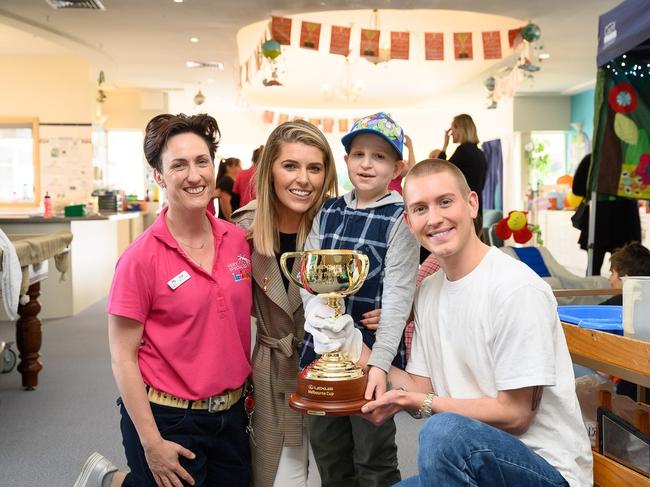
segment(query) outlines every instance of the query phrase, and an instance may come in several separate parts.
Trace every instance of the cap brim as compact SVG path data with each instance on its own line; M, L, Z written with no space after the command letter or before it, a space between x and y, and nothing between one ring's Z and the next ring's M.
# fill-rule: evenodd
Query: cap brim
M398 153L399 159L403 159L403 154L393 142L387 137L379 131L367 128L363 128L347 134L342 137L341 140L342 143L346 152L349 153L352 140L357 136L364 133L369 133L374 134L381 137L389 143L393 149Z

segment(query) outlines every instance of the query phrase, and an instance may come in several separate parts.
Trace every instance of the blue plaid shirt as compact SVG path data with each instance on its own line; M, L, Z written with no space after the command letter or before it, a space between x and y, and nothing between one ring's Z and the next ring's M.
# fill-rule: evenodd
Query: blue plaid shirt
M381 307L382 302L383 282L386 252L388 248L388 238L395 223L403 218L404 207L403 203L392 203L377 207L360 209L351 208L346 204L344 196L326 201L320 212L319 240L321 249L346 249L359 250L369 257L369 273L362 287L354 294L345 299L346 313L353 318L355 325L362 333L364 343L371 349L375 341L375 333L358 323L364 313ZM300 354L300 368L309 365L317 356L314 350L312 335L306 332L304 337ZM404 335L392 364L402 369L406 368L406 351Z

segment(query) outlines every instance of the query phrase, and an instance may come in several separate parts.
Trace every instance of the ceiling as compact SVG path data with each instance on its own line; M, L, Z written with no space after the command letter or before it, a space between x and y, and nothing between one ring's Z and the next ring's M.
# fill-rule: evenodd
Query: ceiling
M483 30L508 29L532 20L542 28L544 50L551 55L533 81L520 86L519 93L569 93L591 84L595 76L597 16L618 4L620 0L550 0L540 1L498 0L479 2L468 0L343 1L337 0L240 0L236 1L192 0L176 3L172 0L102 0L106 10L54 10L43 0L1 0L0 5L0 55L72 52L89 60L96 74L100 69L105 71L108 82L120 87L136 87L175 90L195 90L200 83L204 91L237 98L236 77L240 60L248 57L248 52L238 53L237 35L241 28L270 19L271 15L289 16L338 25L363 25L373 7L380 8L382 30L436 31L453 32L463 28ZM350 70L352 78L359 77L366 83L364 94L378 101L386 100L396 93L403 93L403 103L416 103L423 97L434 97L462 85L482 89L482 82L499 64L480 61L461 62L445 61L434 66L402 61L391 61L386 68L360 60ZM262 105L290 105L325 106L336 101L326 99L321 90L321 84L345 83L346 69L344 58L290 48L286 53L284 72L288 88L274 91L257 83L244 91L250 102ZM186 60L221 61L225 69L187 69ZM190 37L197 37L200 42L190 43ZM470 15L463 12L478 12L485 15Z

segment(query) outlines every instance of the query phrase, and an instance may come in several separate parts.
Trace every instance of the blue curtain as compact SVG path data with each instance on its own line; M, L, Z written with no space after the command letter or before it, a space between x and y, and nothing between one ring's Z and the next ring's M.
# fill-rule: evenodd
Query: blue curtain
M503 210L503 165L502 148L500 139L485 141L482 145L482 149L486 157L487 163L487 170L486 179L483 191L483 209L494 209Z

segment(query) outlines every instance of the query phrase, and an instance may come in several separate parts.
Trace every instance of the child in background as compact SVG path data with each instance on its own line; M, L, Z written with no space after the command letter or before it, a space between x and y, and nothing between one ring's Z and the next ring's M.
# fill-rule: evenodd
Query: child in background
M650 276L650 251L638 242L629 242L619 248L614 250L610 259L610 268L611 274L609 278L609 282L613 288L621 289L623 285L621 277L632 276ZM617 295L610 298L601 304L606 305L622 305L622 295Z
M363 340L372 350L369 365L366 399L382 396L386 389L386 374L392 364L403 369L406 365L404 327L410 312L418 266L419 245L407 228L403 218L404 208L403 200L397 192L388 190L389 182L401 173L406 163L403 159L403 131L387 114L377 113L360 119L342 139L346 152L345 160L354 190L341 197L327 201L314 221L304 249L350 249L362 251L370 260L368 277L358 292L346 299L346 316L362 333ZM323 486L365 485L380 486L392 485L400 480L395 439L396 426L392 419L377 427L358 416L310 416L310 441ZM309 330L310 322L328 311L322 299L302 291L305 313L305 331ZM316 358L312 336L306 332L299 366L304 367ZM382 313L376 331L363 326L369 312L380 308ZM344 343L342 351L348 352L356 347ZM359 357L350 356L354 362Z

